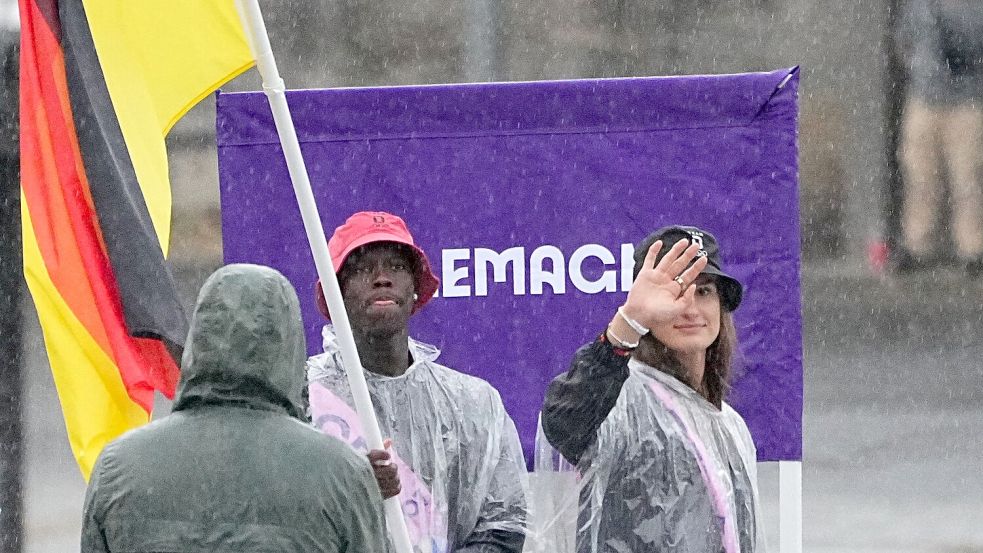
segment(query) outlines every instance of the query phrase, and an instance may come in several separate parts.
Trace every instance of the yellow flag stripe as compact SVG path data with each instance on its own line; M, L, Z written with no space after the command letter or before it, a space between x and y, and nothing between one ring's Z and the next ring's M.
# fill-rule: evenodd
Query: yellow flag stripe
M149 422L150 415L129 398L114 360L97 343L72 311L53 282L45 266L33 227L26 200L21 198L23 223L24 273L33 298L44 337L48 358L61 404L71 447L86 481L103 446L124 432Z
M223 84L251 67L254 62L237 13L233 0L146 0L140 1L82 0L98 57L129 154L163 252L167 256L171 213L171 198L164 138L173 125L195 104Z

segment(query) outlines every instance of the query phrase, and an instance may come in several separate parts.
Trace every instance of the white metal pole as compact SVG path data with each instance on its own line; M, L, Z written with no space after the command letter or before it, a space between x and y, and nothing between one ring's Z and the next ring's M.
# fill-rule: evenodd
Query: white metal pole
M802 553L802 478L801 473L802 463L798 461L779 461L779 549L780 553Z
M261 11L257 0L236 0L240 16L263 80L263 88L268 98L305 228L325 297L339 341L341 354L351 389L355 408L364 431L369 449L383 449L383 441L366 383L349 321L328 249L327 242L313 194L308 174L285 95L285 85L278 72ZM398 497L387 498L384 505L388 527L397 553L413 553Z

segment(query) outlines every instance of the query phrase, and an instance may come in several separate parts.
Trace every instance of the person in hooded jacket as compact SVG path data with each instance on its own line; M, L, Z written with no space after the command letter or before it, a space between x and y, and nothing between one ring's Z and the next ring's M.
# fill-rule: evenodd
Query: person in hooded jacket
M556 378L548 388L542 413L542 430L549 443L580 471L580 502L576 545L578 553L612 553L653 551L683 553L749 553L765 551L757 493L755 447L743 418L724 401L736 335L732 314L741 302L743 286L723 270L715 236L696 227L673 226L662 228L644 239L635 252L635 279L624 304L598 339L576 351L570 370Z
M230 265L217 270L204 284L196 304L182 361L182 373L171 415L129 432L104 447L92 472L85 499L81 551L85 553L131 552L280 551L303 552L388 552L380 493L368 461L343 443L320 433L305 420L304 387L305 342L297 296L288 281L273 269L252 265Z
M438 364L438 349L408 337L408 319L431 299L439 286L424 253L416 246L402 218L383 212L358 212L336 229L328 244L370 394L383 436L392 439L392 451L369 451L384 497L399 496L413 549L422 553L520 553L526 540L525 466L517 431L496 390L485 381ZM312 417L316 426L365 453L366 447L334 331L330 324L323 327L324 353L308 359L308 375ZM320 284L315 287L318 306L324 316L330 318Z

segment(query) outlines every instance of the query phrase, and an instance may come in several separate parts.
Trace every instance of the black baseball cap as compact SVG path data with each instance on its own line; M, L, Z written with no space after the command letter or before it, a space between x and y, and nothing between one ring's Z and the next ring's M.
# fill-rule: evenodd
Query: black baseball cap
M676 242L686 238L690 243L697 242L700 246L700 255L707 257L708 262L701 274L716 275L721 295L721 302L724 309L730 312L734 311L740 305L743 294L743 287L739 281L726 273L723 269L717 240L710 232L691 226L674 225L661 228L648 236L637 245L634 254L634 266L633 279L637 278L649 249L657 240L662 240L662 246L656 259L657 264Z

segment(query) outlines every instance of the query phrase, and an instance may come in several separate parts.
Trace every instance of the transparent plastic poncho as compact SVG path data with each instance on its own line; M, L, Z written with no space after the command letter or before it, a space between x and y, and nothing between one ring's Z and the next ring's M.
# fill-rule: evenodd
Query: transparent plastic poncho
M392 439L391 453L398 469L401 486L400 500L414 550L421 553L439 553L468 550L467 544L474 536L496 530L525 534L527 473L515 425L505 410L498 392L485 381L447 368L435 362L440 352L433 346L410 339L409 345L413 363L402 376L390 377L364 371L383 437ZM358 451L367 452L366 443L354 406L333 328L327 324L322 331L324 353L308 359L309 398L313 423L323 432L347 442Z
M536 440L535 535L536 550L545 553L622 553L648 551L683 553L758 553L766 551L757 486L756 450L746 425L740 415L725 402L720 410L675 378L633 359L629 363L629 374L616 403L597 431L596 438L574 467L550 446L541 428Z

